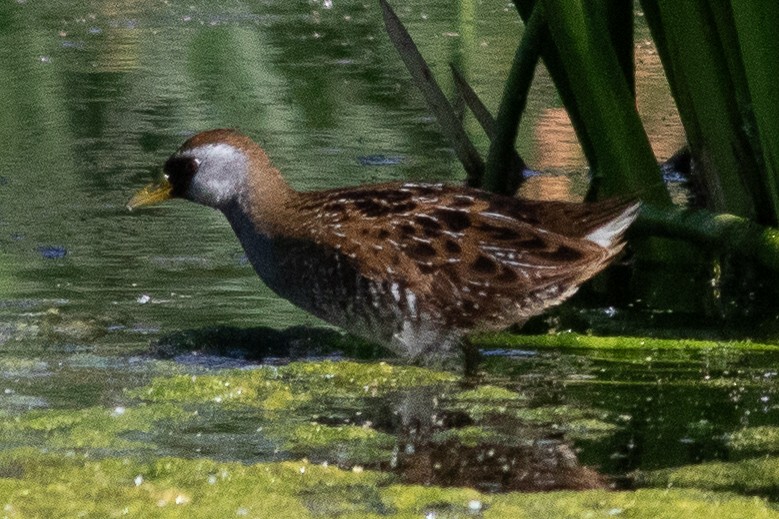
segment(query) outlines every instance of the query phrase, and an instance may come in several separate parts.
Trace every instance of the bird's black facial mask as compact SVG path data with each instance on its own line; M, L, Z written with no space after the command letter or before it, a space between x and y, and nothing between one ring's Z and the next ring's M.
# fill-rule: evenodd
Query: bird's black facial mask
M168 181L171 185L171 196L176 197L183 197L189 187L191 180L197 172L201 162L198 159L190 157L173 156L166 161L164 168L164 173Z

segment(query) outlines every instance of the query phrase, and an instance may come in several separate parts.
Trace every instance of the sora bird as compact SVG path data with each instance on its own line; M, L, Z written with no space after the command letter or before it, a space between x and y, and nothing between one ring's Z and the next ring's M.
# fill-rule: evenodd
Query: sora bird
M227 128L202 132L188 139L164 164L164 181L141 190L127 203L130 209L172 198L184 198L219 210L226 216L257 274L272 291L312 314L347 331L383 345L401 356L424 360L452 352L469 332L501 329L522 322L571 296L581 284L605 268L624 246L623 235L638 213L639 203L613 200L590 204L522 200L465 187L433 183L388 183L311 192L293 191L259 146L246 136Z

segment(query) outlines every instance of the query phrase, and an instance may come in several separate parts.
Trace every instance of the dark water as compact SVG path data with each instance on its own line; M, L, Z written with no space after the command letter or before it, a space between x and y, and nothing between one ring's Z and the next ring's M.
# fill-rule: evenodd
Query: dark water
M140 385L158 372L155 362L143 356L150 342L170 333L212 326L321 326L320 322L276 298L254 275L226 222L215 211L177 202L130 213L124 207L132 192L154 178L165 158L191 133L214 127L236 127L262 142L277 165L297 189L313 189L394 179L461 179L461 169L387 39L375 2L122 2L36 2L19 0L0 4L0 258L0 347L8 364L0 376L8 390L3 409L14 414L37 408L111 406L122 399L123 388ZM493 365L494 384L513 389L532 387L535 404L598 407L625 426L603 438L581 440L581 460L612 475L726 457L716 438L742 427L777 424L775 355L714 352L693 354L541 353ZM488 106L495 107L522 27L510 4L426 2L403 2L397 11L449 92L448 62L459 65ZM518 148L530 165L549 172L526 189L529 196L573 198L583 193L585 162L545 71L539 70ZM669 157L684 140L645 29L638 27L639 104L659 158ZM252 452L221 452L218 441L210 447L217 456L254 460ZM473 120L465 122L482 150L486 143Z

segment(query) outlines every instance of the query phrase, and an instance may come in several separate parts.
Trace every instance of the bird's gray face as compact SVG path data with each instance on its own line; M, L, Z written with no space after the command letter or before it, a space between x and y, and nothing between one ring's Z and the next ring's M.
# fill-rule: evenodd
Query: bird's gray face
M232 129L213 129L196 134L185 142L164 164L164 179L160 182L148 185L133 196L126 206L131 210L138 207L158 203L171 198L183 198L224 211L243 194L247 182L251 151L257 147L251 139Z
M170 185L170 196L184 198L217 209L225 209L240 193L246 177L247 157L241 150L227 143L210 143L192 148L182 148L172 155L164 164L164 174Z

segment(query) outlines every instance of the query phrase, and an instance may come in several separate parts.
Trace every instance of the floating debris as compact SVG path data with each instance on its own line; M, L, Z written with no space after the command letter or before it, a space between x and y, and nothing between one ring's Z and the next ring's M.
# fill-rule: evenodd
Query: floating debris
M62 259L69 253L65 247L59 246L46 245L37 247L36 250L43 258L48 259Z
M399 156L389 156L381 154L375 154L356 157L359 164L363 166L393 166L401 164L403 161L403 157Z

